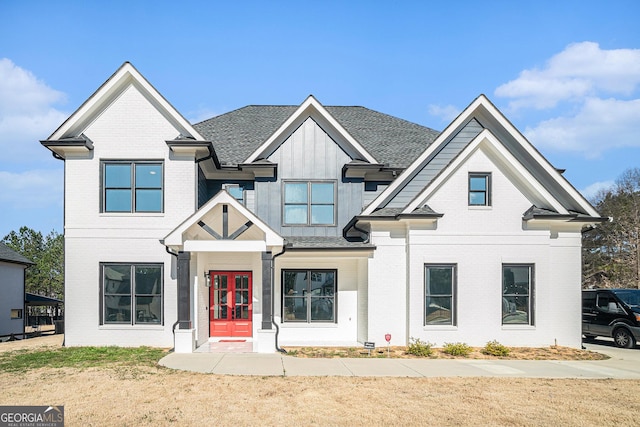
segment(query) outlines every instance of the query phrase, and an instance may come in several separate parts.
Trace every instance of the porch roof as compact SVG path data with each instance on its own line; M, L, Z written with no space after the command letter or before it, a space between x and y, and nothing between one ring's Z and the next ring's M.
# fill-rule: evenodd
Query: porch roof
M347 240L342 237L331 237L309 236L290 236L285 238L287 250L373 250L377 247L371 243Z

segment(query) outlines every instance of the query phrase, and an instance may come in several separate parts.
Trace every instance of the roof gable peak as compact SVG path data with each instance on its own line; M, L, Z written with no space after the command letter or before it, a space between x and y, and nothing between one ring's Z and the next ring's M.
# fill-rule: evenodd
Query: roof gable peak
M114 99L131 86L135 86L164 117L173 124L177 133L198 140L204 139L192 126L150 83L130 62L126 61L47 139L56 140L77 136L103 111L109 106Z

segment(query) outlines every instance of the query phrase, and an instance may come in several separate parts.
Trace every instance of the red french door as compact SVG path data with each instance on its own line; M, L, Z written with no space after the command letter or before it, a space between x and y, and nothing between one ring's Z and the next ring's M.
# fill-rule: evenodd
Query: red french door
M252 337L252 272L234 272L210 271L211 282L210 293L210 337Z

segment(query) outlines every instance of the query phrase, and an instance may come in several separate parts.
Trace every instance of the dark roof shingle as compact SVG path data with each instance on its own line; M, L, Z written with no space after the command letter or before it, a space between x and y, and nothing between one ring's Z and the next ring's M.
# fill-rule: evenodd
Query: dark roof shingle
M18 253L0 241L0 261L7 261L9 262L30 265L34 264L34 263L22 255Z
M379 162L385 164L392 168L406 168L440 133L429 128L363 107L353 106L325 106L326 110ZM222 164L240 164L265 141L297 110L298 106L266 106L250 105L195 124L194 128L205 138L211 141Z

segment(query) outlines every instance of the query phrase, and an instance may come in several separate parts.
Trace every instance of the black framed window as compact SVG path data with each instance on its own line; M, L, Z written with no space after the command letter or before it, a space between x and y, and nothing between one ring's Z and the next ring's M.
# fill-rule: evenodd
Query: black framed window
M163 264L144 264L102 263L101 268L101 324L163 324Z
M329 181L290 182L284 182L284 200L283 223L286 225L335 225L335 182Z
M102 185L103 189L102 200L102 212L163 212L163 162L133 161L104 161L102 165Z
M533 325L534 281L534 265L530 264L503 264L502 269L502 324L510 324Z
M425 314L424 325L456 325L456 303L455 298L457 277L455 264L435 264L431 265L425 265Z
M469 189L468 196L468 200L469 206L491 206L491 173L469 173L469 180L468 185Z
M283 310L282 317L284 322L336 322L336 304L337 270L282 270L282 279Z

